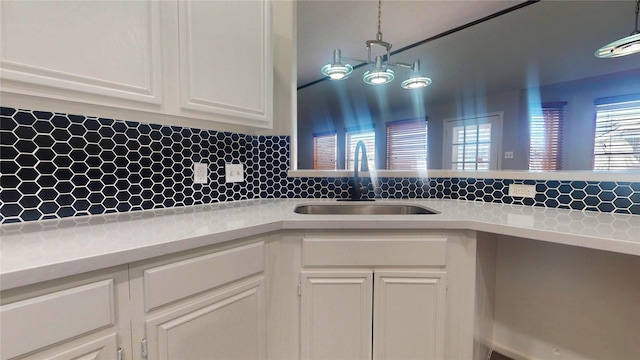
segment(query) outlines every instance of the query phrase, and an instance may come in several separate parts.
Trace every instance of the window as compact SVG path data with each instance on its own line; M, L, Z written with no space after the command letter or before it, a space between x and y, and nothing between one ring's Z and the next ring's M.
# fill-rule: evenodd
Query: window
M346 136L346 166L347 170L353 170L355 152L355 148L358 141L364 141L368 160L369 169L375 169L375 131L371 129L369 130L347 131ZM362 156L361 152L359 156Z
M602 99L596 100L596 113L593 170L621 170L640 169L640 94Z
M443 142L443 167L455 170L494 170L499 167L498 150L502 125L502 112L484 115L462 118L445 119L445 138Z
M331 133L329 134L313 134L314 146L314 152L313 165L316 170L336 170L336 151L337 133Z
M530 135L529 166L530 170L562 170L562 130L564 115L563 107L567 104L563 102L561 103L552 103L542 104L541 108L534 110L530 118Z
M387 169L426 169L427 165L427 122L424 120L406 120L404 121L396 121L387 123L386 129L387 141L387 146L386 150L387 158Z

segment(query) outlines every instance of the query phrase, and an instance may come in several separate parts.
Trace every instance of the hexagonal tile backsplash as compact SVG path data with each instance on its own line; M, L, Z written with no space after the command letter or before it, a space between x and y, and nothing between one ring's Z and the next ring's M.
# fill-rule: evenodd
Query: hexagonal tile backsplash
M339 198L348 196L348 178L288 178L289 160L289 138L282 136L255 136L174 126L170 126L2 107L0 113L0 222L4 223L200 204L258 198L307 197ZM377 178L370 186L370 197L387 198L446 198L599 211L640 214L640 183L565 181L543 181L508 179L437 178ZM515 199L507 196L507 186L514 183L535 184L539 195L534 199ZM243 162L245 182L225 183L224 164ZM208 165L209 179L208 184L194 184L192 170L193 162L204 162Z

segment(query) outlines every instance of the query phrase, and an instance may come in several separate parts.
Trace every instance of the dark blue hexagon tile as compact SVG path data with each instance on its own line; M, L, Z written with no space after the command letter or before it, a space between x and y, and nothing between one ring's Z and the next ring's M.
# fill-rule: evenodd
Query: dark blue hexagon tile
M285 136L257 136L93 117L0 107L0 223L5 223L191 205L258 198L345 198L349 196L350 179L345 177L327 178L289 178L290 138ZM371 198L443 198L631 214L640 215L640 183L542 180L455 178L363 178ZM224 163L244 163L246 181L238 183L225 183ZM536 198L508 197L508 187L512 184L528 184L536 186ZM194 162L207 163L209 178L208 184L193 184L192 166Z

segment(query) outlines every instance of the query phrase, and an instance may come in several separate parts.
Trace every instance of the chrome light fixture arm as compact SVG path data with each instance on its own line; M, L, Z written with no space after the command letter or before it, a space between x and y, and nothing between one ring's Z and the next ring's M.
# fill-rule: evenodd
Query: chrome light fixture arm
M364 82L371 85L381 85L391 82L395 76L393 71L389 67L399 67L411 70L411 76L406 80L402 82L402 87L406 89L415 89L425 87L431 84L431 79L420 75L419 59L412 64L397 62L395 63L391 61L391 52L392 44L383 40L381 28L381 0L378 0L378 29L375 40L366 40L365 44L367 49L367 60L344 57L343 58L339 49L334 50L333 62L322 67L321 72L332 80L342 80L348 78L354 69L351 65L342 63L343 60L355 61L357 62L374 65L373 69L364 73L363 78ZM381 55L377 55L372 60L372 46L378 46L383 47L386 51L386 60Z

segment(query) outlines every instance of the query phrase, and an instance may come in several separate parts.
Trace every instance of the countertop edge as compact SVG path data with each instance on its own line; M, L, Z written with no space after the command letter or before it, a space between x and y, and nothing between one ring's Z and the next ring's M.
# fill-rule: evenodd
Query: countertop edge
M25 262L25 266L16 266L0 273L0 291L131 263L202 247L283 230L374 230L378 229L427 230L448 230L475 231L591 249L640 256L640 243L611 236L581 233L560 227L556 230L519 224L520 216L526 216L539 210L527 210L524 215L510 213L521 210L517 208L496 208L499 215L505 213L508 220L515 220L514 224L507 223L503 220L485 221L462 216L458 219L454 218L442 218L436 215L428 221L418 218L391 216L381 216L374 219L363 217L345 219L343 216L318 216L294 214L288 202L282 201L283 206L286 210L270 218L257 220L247 225L241 224L226 229L210 226L195 234L187 233L175 238L168 237L163 240L152 244L136 243L113 250L98 252L56 261ZM207 211L197 213L198 221L206 221L210 215ZM631 223L633 231L638 222L634 219ZM592 220L592 215L583 215ZM569 213L562 213L563 217ZM296 202L305 202L300 199Z

